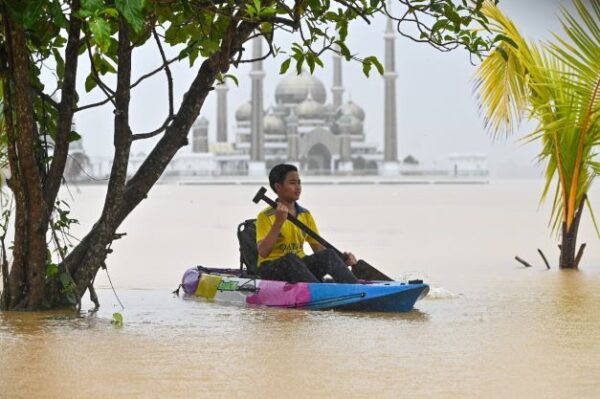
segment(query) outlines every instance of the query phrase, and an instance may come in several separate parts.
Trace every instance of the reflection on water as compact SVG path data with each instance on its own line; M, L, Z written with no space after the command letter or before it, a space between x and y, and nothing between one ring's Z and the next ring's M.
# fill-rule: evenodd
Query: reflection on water
M514 398L600 398L600 256L597 243L589 246L582 272L559 272L542 268L524 269L511 262L512 256L547 242L546 217L531 210L521 212L522 203L513 202L524 195L535 209L534 187L516 196L522 186L496 187L492 185L452 191L447 187L402 187L403 195L391 195L398 187L373 188L391 225L397 226L396 237L374 226L368 243L355 239L355 231L344 229L345 217L323 218L322 231L332 230L331 242L345 242L357 252L369 254L369 260L397 276L419 273L434 285L429 298L419 302L415 310L405 314L364 313L240 307L178 297L171 294L186 267L197 262L214 266L235 264L237 248L225 239L234 233L218 226L231 225L243 215L229 212L249 213L253 208L244 209L244 187L225 188L224 212L218 215L185 198L208 197L207 204L218 198L215 188L171 188L157 187L155 202L149 202L123 230L132 232L108 260L114 282L124 306L124 327L111 326L112 313L121 309L110 288L97 290L103 307L97 312L0 313L0 397L212 397L293 397L362 398L367 397ZM363 192L346 193L354 187L336 187L338 196L355 200L339 204L354 216L353 225L369 225L379 210L367 207ZM164 217L180 224L157 243L143 219ZM310 187L312 211L328 216L336 210L320 200L331 194L331 187ZM176 211L165 207L169 196L183 204ZM415 229L419 220L417 239L403 232ZM94 215L85 204L79 213ZM467 202L480 204L475 208L464 207ZM527 246L519 247L526 236ZM189 250L176 247L178 242Z

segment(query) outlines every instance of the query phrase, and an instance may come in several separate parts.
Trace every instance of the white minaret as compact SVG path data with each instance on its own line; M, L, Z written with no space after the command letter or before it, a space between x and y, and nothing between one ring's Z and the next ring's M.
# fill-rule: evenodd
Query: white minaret
M333 60L333 85L331 89L332 93L334 110L335 111L342 105L343 95L344 89L342 85L342 58L339 54L339 46L336 45L335 48L336 53L334 53Z
M265 74L262 68L262 61L255 61L252 65L250 76L252 82L251 95L251 132L250 161L248 167L248 174L252 176L266 176L266 169L264 153L264 144L263 121L264 117L263 102L263 81ZM256 59L262 57L262 44L260 36L253 39L253 58Z
M384 103L384 160L381 172L383 175L390 176L398 175L400 171L398 159L397 139L396 98L396 81L397 75L395 71L395 36L392 24L392 20L388 18L384 37L385 43L384 76L384 90L385 96Z
M208 138L208 132L209 122L204 116L198 118L194 124L192 129L193 133L192 150L193 153L205 153L209 151Z
M222 84L217 84L215 90L217 94L217 127L216 142L227 142L228 135L227 132L227 93L228 89L227 85L224 81Z
M349 115L343 115L338 121L339 128L340 132L339 139L340 137L340 156L338 166L338 172L348 174L353 171L353 164L351 158L351 131L352 117Z

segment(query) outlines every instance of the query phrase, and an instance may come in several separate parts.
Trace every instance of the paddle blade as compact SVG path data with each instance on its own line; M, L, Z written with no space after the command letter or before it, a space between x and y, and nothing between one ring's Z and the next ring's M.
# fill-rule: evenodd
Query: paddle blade
M392 279L374 267L369 264L365 261L361 259L352 267L352 271L355 276L359 279L368 280L373 280L392 281Z
M261 187L256 194L253 199L253 203L257 203L265 197L266 189L265 187Z

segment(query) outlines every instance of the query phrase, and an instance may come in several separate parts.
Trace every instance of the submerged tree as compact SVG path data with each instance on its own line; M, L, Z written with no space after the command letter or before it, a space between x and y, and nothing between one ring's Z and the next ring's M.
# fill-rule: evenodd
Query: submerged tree
M104 264L117 230L123 221L147 195L177 151L188 143L188 133L215 84L231 76L229 70L252 60L245 50L249 40L260 36L270 47L259 59L279 54L283 57L281 72L285 72L293 63L299 73L304 64L312 71L323 64L320 58L325 51L338 51L348 60L360 61L367 76L374 65L382 73L381 65L374 56L359 58L348 49L346 41L350 22L371 22L377 14L385 14L396 20L398 32L443 50L462 47L475 54L489 49L491 44L469 29L474 23L485 27L485 18L481 13L482 0L455 4L452 0L428 0L398 1L396 14L390 15L389 1L377 0L109 0L1 0L0 5L0 71L2 83L0 95L5 123L1 141L11 169L7 184L13 194L15 206L11 265L2 270L4 284L1 305L2 309L40 309L77 304L87 289L93 295L93 282L97 272ZM103 209L97 221L84 238L74 247L66 246L59 233L72 223L64 204L57 197L65 171L70 143L81 138L72 128L73 114L109 103L114 109L114 157ZM155 131L140 133L130 123L130 91L152 75L165 72L169 101L164 122ZM197 73L181 100L174 98L171 64L185 60ZM135 174L128 179L127 168L132 142L156 137L160 139ZM158 67L137 78L132 76L131 58L142 46L156 46ZM76 82L85 80L85 91L100 90L106 98L98 103L81 104ZM276 38L283 32L295 33L298 40L288 49L278 48ZM49 66L55 68L55 91L41 81L41 69ZM83 71L79 63L81 57L89 58L91 68ZM108 84L105 78L111 74L116 76L116 84ZM5 266L8 258L5 247L0 254ZM168 58L169 50L178 54Z
M600 147L600 0L591 0L588 4L580 0L574 0L579 19L563 10L562 23L566 37L554 36L554 41L540 45L528 42L523 38L511 20L502 13L499 8L489 2L484 3L482 11L490 19L490 29L502 38L501 43L483 62L477 72L477 86L490 130L495 134L505 131L510 133L525 117L538 121L538 127L525 138L531 141L541 141L542 149L539 158L546 163L546 183L542 196L542 201L546 197L555 181L556 187L554 194L551 223L561 237L559 267L577 269L586 244L576 248L579 225L586 202L596 225L587 193L593 181L600 173L600 163L597 158L597 152Z

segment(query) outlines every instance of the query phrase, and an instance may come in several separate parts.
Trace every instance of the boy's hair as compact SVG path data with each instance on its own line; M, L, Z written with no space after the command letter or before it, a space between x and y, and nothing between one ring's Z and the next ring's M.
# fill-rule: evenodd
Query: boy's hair
M275 187L275 183L283 184L285 180L287 174L292 171L297 172L298 170L295 165L285 164L278 164L271 169L269 173L269 184L275 193L276 192Z

